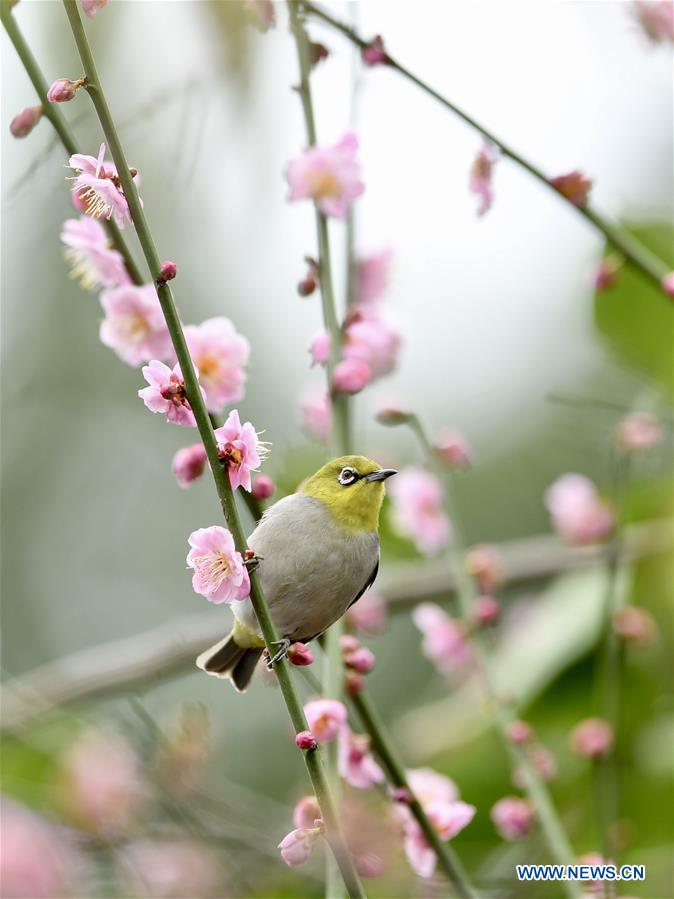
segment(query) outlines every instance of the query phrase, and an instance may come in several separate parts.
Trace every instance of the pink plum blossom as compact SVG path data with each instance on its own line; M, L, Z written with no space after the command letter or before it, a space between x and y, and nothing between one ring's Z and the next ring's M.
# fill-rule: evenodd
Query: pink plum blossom
M629 414L620 421L616 430L616 439L620 447L628 451L635 452L646 450L658 445L662 438L662 427L657 417L649 413L638 411Z
M389 284L393 252L389 247L367 256L361 257L357 262L356 274L357 286L357 301L360 306L365 307L377 303L385 292Z
M145 796L145 789L142 783L139 759L129 743L118 733L91 727L82 732L66 752L62 760L62 801L68 811L79 826L104 840L115 841L128 834L141 809Z
M190 325L185 328L185 337L202 386L205 392L207 407L210 412L218 413L229 403L237 402L243 398L246 375L245 369L250 353L250 346L248 340L237 332L231 321L224 317L217 317L204 321L200 326Z
M73 850L59 828L19 803L4 797L0 805L0 818L2 822L2 839L0 843L0 894L6 899L64 899L72 894L75 857Z
M372 378L379 378L391 372L395 366L400 345L400 337L381 320L373 316L364 317L357 315L348 322L342 346L342 355L345 360L360 360L366 363L370 370Z
M614 740L613 728L609 722L597 717L586 718L573 728L570 737L570 743L574 752L587 758L597 758L606 754L611 750Z
M174 456L172 463L172 470L177 480L180 487L186 488L203 474L207 461L207 455L204 446L200 441L191 445L178 450Z
M100 285L109 288L131 284L131 279L126 269L122 255L112 247L105 230L99 222L89 216L84 215L77 219L66 219L60 237L66 247L65 257L71 264L71 276L77 279L84 289L92 289Z
M435 450L438 457L452 469L459 470L465 470L470 468L472 464L472 453L466 441L461 434L455 432L443 431L438 438L435 445Z
M113 164L104 160L105 144L100 144L98 158L82 154L76 154L70 157L69 166L76 172L72 190L86 202L86 213L96 218L102 217L114 220L118 227L123 228L131 219L128 203L125 197L117 171ZM132 174L135 180L138 173L132 169Z
M493 168L498 158L496 149L491 144L486 143L477 154L471 167L469 181L469 190L478 197L478 204L477 215L482 216L491 208L493 201L493 195L492 180Z
M250 422L241 424L238 411L232 409L224 425L214 431L218 446L221 460L226 464L229 474L230 482L233 490L240 486L248 492L252 490L251 472L257 470L268 451L267 446L260 441L258 434Z
M455 783L448 777L427 767L408 770L407 775L407 780L410 788L415 796L424 807L437 802L453 802L459 798L459 791Z
M346 724L339 730L338 741L338 768L340 776L345 779L347 783L358 789L368 789L385 780L384 772L375 761L370 752L370 740L368 736L354 734Z
M278 846L281 851L281 855L285 863L290 867L297 867L305 863L311 854L314 845L323 830L317 826L310 828L299 828L292 831L285 836Z
M490 816L499 834L504 840L513 841L523 838L530 832L535 816L535 809L528 800L515 796L506 796L496 802L490 812Z
M219 526L198 529L190 534L188 541L191 548L187 556L187 566L194 570L192 585L195 592L214 604L229 603L242 600L248 597L250 590L249 574L241 555L236 549L231 531Z
M300 799L295 806L293 813L293 822L297 828L310 828L315 826L316 822L321 819L321 813L318 801L314 795L307 795Z
M25 108L15 115L10 123L9 129L14 138L23 138L29 135L42 117L43 111L41 105Z
M669 0L635 0L633 8L639 22L649 40L655 44L663 42L674 42L674 4Z
M550 183L559 193L577 207L582 208L586 206L588 201L590 191L592 187L592 181L588 178L579 170L575 170L568 173L551 178Z
M94 18L99 10L107 6L108 0L81 0L82 11L90 18Z
M344 219L347 215L353 201L363 193L364 185L360 178L360 167L356 157L358 146L356 134L349 132L337 144L328 148L311 147L302 156L288 163L286 174L290 187L289 200L294 201L308 198L312 198L324 215Z
M189 840L175 838L153 839L136 839L121 850L122 874L132 892L124 893L139 899L184 899L189 896L204 899L217 899L223 895L222 888L223 871L214 851L201 843Z
M192 409L186 394L185 385L179 365L174 366L173 370L163 363L157 360L153 360L147 366L142 367L142 373L149 386L138 391L138 395L151 412L165 414L168 421L180 426L189 427L195 427L196 423Z
M397 532L413 540L419 552L428 555L433 555L445 547L450 540L451 530L450 522L442 508L443 497L441 485L435 476L420 468L409 467L398 474L388 491L392 501L392 523Z
M342 727L346 724L347 710L343 703L337 700L327 699L310 700L304 707L304 712L311 731L319 743L329 742L337 737Z
M359 359L351 358L347 359L342 359L335 367L333 373L333 386L335 391L352 395L360 392L372 379L372 371L367 363Z
M461 801L456 801L449 803L437 802L424 807L427 816L443 840L448 840L454 837L470 823L476 812L476 807ZM420 877L429 878L433 875L437 861L436 853L431 847L415 819L410 817L405 827L404 840L404 850L413 869Z
M331 407L325 390L307 389L300 398L300 413L302 426L309 435L320 442L326 443L329 438L331 427Z
M361 674L367 674L371 672L375 665L375 657L373 652L366 647L360 646L350 652L346 652L342 655L345 666L354 670Z
M470 648L466 640L466 631L462 624L449 617L445 611L434 603L423 603L413 608L412 619L423 635L422 651L436 666L443 673L450 673L464 666L471 658Z
M51 103L61 103L71 101L76 95L78 89L83 85L84 82L81 78L74 82L66 78L57 78L50 86L47 92L47 100Z
M610 508L602 502L595 486L589 479L579 474L569 473L558 478L545 492L545 503L551 516L553 526L562 538L571 544L583 545L601 542L610 537L615 523L614 515Z
M326 331L322 330L315 335L311 340L309 349L312 361L312 366L317 364L324 365L328 363L330 357L331 341L330 334Z
M100 300L105 316L100 328L100 338L103 344L113 349L118 356L129 365L135 366L152 359L166 359L171 357L172 351L171 339L166 325L155 287L151 284L140 286L130 284L101 291Z
M382 595L374 591L369 591L348 610L346 620L351 626L366 634L373 635L382 633L386 628L388 621L388 606Z

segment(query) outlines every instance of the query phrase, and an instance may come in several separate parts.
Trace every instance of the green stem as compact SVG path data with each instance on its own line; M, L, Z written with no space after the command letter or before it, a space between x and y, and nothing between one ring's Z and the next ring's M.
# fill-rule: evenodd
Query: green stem
M51 123L68 155L72 156L79 151L76 140L58 104L50 103L47 99L48 85L30 48L27 44L15 20L8 3L3 0L0 4L0 14L3 25L31 81L41 103L43 114ZM145 283L142 275L119 229L114 221L108 220L105 225L115 248L119 251L124 259L126 269L136 285Z
M659 286L663 277L670 271L669 267L645 246L625 230L609 222L588 206L578 207L559 192L541 170L481 124L387 53L386 66L396 71L478 132L489 142L498 147L503 155L509 158L568 203L600 232L604 235L608 242L639 270ZM341 33L351 42L363 50L370 43L348 25L333 17L309 0L299 0L304 10Z
M219 460L217 444L179 318L170 286L161 282L158 286L158 296L186 386L186 390L207 455L225 520L233 536L237 550L243 554L247 545L227 472ZM63 0L72 31L87 79L87 87L118 171L139 240L153 279L158 280L161 262L103 91L88 41L82 23L76 0ZM314 750L303 754L326 828L326 836L336 859L350 897L364 899L365 894L345 843L319 752ZM283 659L274 666L278 681L295 733L308 729L301 702L293 685L287 661ZM278 636L255 571L250 573L251 590L250 598L268 649L272 655Z
M411 798L408 805L429 844L436 853L438 864L455 888L458 896L464 899L470 899L476 895L453 848L441 840L435 828L426 815L419 801L414 795L409 786L404 767L395 752L388 737L383 722L366 692L362 691L351 696L351 701L372 740L372 746L385 768L390 782L396 787L406 790Z
M512 760L522 772L525 792L536 810L539 823L550 852L556 863L564 865L573 863L575 856L567 835L555 808L548 789L529 759L525 750L514 745L508 737L508 728L516 717L509 705L501 700L493 676L489 659L489 649L483 644L481 635L479 631L472 633L472 644L478 673L501 735ZM446 553L450 573L454 580L461 614L467 621L471 621L476 593L475 584L464 568L466 550L454 495L452 479L440 466L424 428L416 415L409 415L405 421L417 436L430 468L445 482L445 503L453 528L452 542ZM564 881L563 888L568 897L577 897L582 894L576 882Z

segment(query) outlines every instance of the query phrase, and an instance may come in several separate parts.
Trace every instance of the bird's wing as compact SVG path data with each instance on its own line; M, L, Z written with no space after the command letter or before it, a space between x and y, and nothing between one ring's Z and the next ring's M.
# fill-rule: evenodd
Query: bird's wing
M349 605L349 608L358 601L361 597L373 584L377 576L380 562L378 555L377 561L373 570L366 583L351 602Z

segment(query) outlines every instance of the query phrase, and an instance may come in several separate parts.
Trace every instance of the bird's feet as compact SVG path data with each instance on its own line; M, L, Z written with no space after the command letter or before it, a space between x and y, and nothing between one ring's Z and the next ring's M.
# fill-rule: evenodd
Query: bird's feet
M273 656L267 659L267 669L271 670L275 664L285 658L291 645L292 641L286 637L281 640L272 642L272 646L279 646L280 648Z
M249 572L255 571L258 567L260 563L263 559L263 557L255 554L253 550L248 549L245 552L243 559L244 564Z

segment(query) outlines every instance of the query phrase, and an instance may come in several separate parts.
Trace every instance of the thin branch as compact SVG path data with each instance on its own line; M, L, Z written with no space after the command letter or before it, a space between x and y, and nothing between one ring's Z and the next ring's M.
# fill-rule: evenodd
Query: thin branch
M186 391L209 462L222 510L239 552L245 553L247 545L227 471L220 462L216 440L187 345L170 286L160 278L161 260L156 247L107 102L75 0L64 0L64 5L87 80L86 88L91 98L116 166L139 240L154 282L167 326L186 386ZM303 754L326 828L326 835L351 897L364 897L364 893L341 830L319 752L312 750ZM275 667L280 688L296 733L308 728L298 695L293 685L288 664L284 658ZM250 573L251 588L250 597L270 655L274 653L273 646L279 639L255 571Z
M559 192L542 171L494 134L387 53L385 63L387 67L396 71L483 136L486 141L498 147L503 155L509 158L565 201L604 235L607 241L633 265L660 287L663 278L671 269L654 253L625 230L609 222L588 206L579 207ZM362 50L371 44L347 24L337 19L309 0L298 0L305 11L341 33L350 41Z
M557 863L563 865L571 864L575 856L564 828L555 808L546 785L532 764L525 750L508 739L508 729L515 717L513 710L501 700L492 674L489 656L489 647L485 644L479 631L474 631L470 637L476 664L487 700L509 755L522 773L525 792L536 810L537 817L550 853ZM472 612L477 593L474 581L466 571L465 562L466 549L462 534L461 523L453 493L453 477L437 463L437 457L417 415L410 415L406 422L418 438L428 465L445 484L445 505L453 527L452 541L445 553L445 560L457 586L456 594L461 615L466 620L472 620ZM575 882L567 881L562 886L569 897L578 897L582 893Z
M4 685L2 694L3 728L5 732L18 731L60 705L138 690L150 689L161 680L194 670L194 658L218 636L220 624L206 612L180 618L143 633L82 650L27 672ZM591 566L601 560L601 550L564 547L552 536L539 536L501 544L498 549L506 582L511 587L524 587L561 574ZM402 612L421 602L447 599L455 590L443 560L430 560L420 570L418 561L390 563L382 575L381 591L391 611ZM670 551L672 544L671 523L667 520L644 523L627 529L623 537L622 562Z
M4 27L26 71L40 100L44 116L49 120L69 157L81 151L74 136L58 104L50 103L47 98L48 84L30 48L26 42L15 20L10 8L10 4L1 0L0 5L0 16ZM143 277L138 266L117 225L110 219L104 222L115 249L119 251L124 259L125 266L134 283L139 286L147 281Z

